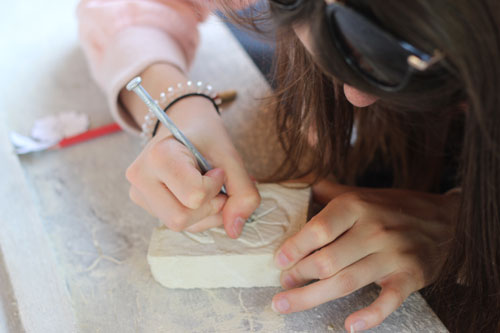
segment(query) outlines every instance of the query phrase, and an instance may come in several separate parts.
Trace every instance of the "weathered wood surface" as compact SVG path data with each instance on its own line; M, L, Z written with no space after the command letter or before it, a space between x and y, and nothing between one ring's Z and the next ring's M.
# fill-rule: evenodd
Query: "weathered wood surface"
M116 134L64 150L36 154L17 159L10 151L6 142L6 130L2 127L0 131L0 196L0 242L3 258L0 262L1 294L0 331L61 332L214 332L315 332L342 331L344 318L350 313L370 303L376 295L376 288L368 287L355 294L305 312L284 316L272 313L269 301L278 288L202 290L166 290L152 279L146 260L147 248L151 231L158 223L129 201L124 171L141 149L137 139L124 133ZM52 0L42 1L3 2L0 6L1 19L0 41L8 46L0 55L2 73L9 81L2 81L1 120L9 128L26 133L32 124L31 118L71 109L89 113L93 127L111 122L103 97L91 80L76 38L75 1ZM216 89L237 88L240 98L223 114L237 145L254 174L265 173L275 161L274 146L269 144L269 115L258 111L258 99L269 89L264 80L243 51L223 26L212 20L203 26L203 43L193 70L193 78L212 82ZM446 330L418 293L411 296L402 307L372 332L442 332ZM215 60L210 63L202 62L201 58Z

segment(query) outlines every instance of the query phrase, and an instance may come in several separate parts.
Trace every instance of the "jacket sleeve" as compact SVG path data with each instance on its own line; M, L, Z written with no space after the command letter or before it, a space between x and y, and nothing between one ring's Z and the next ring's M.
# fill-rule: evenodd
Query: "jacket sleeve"
M83 0L78 4L77 15L79 27L79 38L93 77L106 95L109 107L115 120L126 130L137 133L138 128L128 113L119 105L118 100L120 91L131 78L139 74L154 63L168 63L178 67L183 73L187 71L194 57L199 40L197 27L216 6L214 0Z

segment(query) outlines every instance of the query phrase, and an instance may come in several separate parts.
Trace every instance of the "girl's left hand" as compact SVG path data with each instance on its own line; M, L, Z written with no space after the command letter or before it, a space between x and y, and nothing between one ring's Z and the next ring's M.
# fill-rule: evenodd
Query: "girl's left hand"
M382 287L377 299L369 306L350 315L344 323L348 331L352 328L357 331L371 328L379 324L402 304L409 295L433 282L440 270L446 253L446 244L450 240L453 218L457 210L458 195L439 195L395 189L367 189L343 186L324 181L313 187L313 192L318 200L330 203L297 233L286 241L276 253L275 263L282 271L281 284L287 290L274 296L272 305L276 312L287 313L301 311L347 295L373 282Z

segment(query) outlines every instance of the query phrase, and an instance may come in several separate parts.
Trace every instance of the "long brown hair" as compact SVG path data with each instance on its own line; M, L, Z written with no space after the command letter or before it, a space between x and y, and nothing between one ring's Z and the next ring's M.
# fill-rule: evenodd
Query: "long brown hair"
M391 170L389 186L437 192L444 191L451 181L462 188L461 202L449 251L434 292L443 296L437 298L446 301L437 305L438 313L452 331L471 332L500 330L500 193L500 10L500 2L496 0L471 1L467 0L345 0L346 4L365 14L396 36L430 53L438 48L447 58L433 70L417 75L403 91L396 93L384 92L368 84L348 67L327 34L323 0L306 0L294 11L283 11L271 6L270 11L256 15L260 19L270 16L278 24L275 79L277 84L275 106L278 131L288 159L276 173L282 178L313 172L319 177L332 173L344 183L356 183L356 179L376 163ZM380 97L381 101L366 109L358 110L346 101L342 88L344 81L366 92ZM314 58L307 52L290 27L305 24L312 31ZM302 157L312 149L314 158L304 167ZM443 186L443 179L448 177L456 165L458 174ZM356 122L357 140L352 144L352 131Z

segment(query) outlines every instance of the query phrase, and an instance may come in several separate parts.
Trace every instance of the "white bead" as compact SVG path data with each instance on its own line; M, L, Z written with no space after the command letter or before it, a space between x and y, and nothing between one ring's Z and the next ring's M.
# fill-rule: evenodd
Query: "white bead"
M165 104L166 102L166 96L165 92L161 92L160 95L160 100L161 104Z
M200 81L198 81L196 87L197 85L197 90L196 88L197 93L202 93L203 89L203 83Z
M176 92L176 96L178 96L184 94L186 91L186 87L183 86L182 83L179 83L178 86L178 88Z
M204 94L210 96L212 93L212 87L210 85L206 85L204 90L203 93Z
M186 90L185 91L186 93L190 93L194 92L194 85L192 81L188 81L187 84Z

